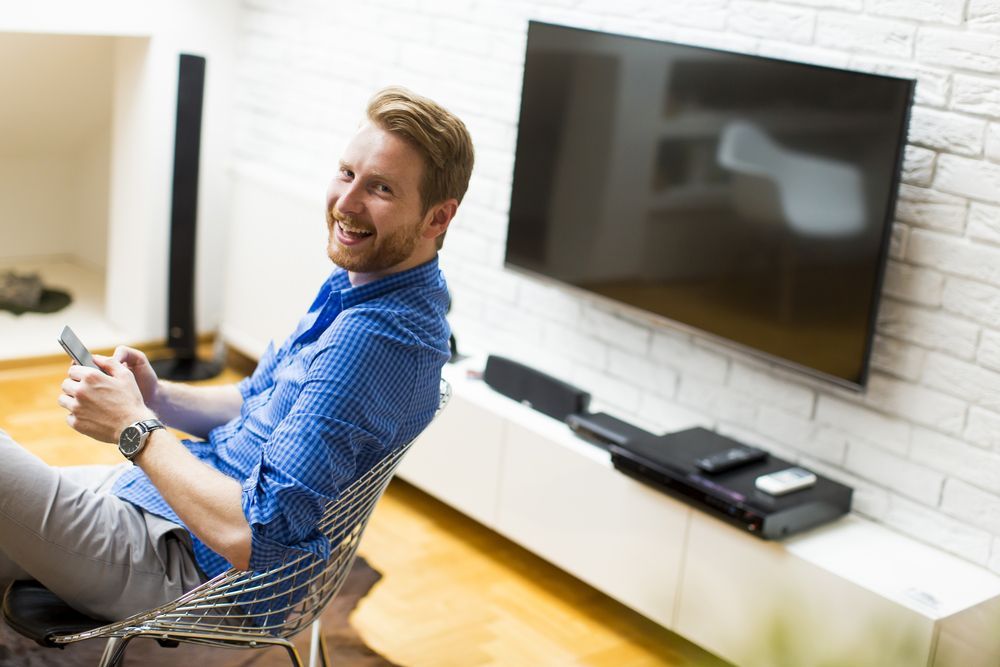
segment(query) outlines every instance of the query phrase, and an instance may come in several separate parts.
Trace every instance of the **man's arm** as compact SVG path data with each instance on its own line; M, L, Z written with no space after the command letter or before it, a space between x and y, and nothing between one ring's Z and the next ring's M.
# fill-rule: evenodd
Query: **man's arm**
M251 549L251 530L243 514L241 484L196 458L172 433L158 429L150 435L145 448L132 461L143 469L166 501L190 530L211 549L221 555L235 567L244 569L248 568ZM67 422L75 430L103 442L116 442L122 430L133 422L157 416L147 404L135 376L125 365L112 358L95 356L96 362L108 375L94 369L75 365L71 367L63 384L58 403L68 411Z
M193 386L161 380L157 377L145 354L133 348L119 346L112 357L131 371L142 394L145 404L154 411L165 424L199 438L207 438L209 431L239 415L243 399L236 385L208 386Z

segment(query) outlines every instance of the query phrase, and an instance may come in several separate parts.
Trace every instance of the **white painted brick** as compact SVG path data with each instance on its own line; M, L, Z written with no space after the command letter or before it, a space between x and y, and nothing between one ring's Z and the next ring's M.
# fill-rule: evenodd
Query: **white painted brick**
M687 409L681 406L673 399L665 399L645 392L641 397L638 415L640 428L656 433L672 432L693 426L698 425L708 428L712 426L713 418L699 411Z
M1000 165L990 162L949 155L939 155L937 162L937 167L934 180L934 186L944 191L979 199L992 203L1000 203Z
M945 484L941 502L941 509L947 514L989 531L994 534L1000 534L1000 498L996 495L970 485L959 480L949 479Z
M910 62L904 63L875 59L870 56L851 56L851 68L876 74L908 79L916 79L917 83L914 95L914 103L932 107L943 107L947 104L949 95L951 74L950 70L926 67Z
M897 58L909 58L913 52L916 29L913 25L900 21L872 18L851 14L829 12L820 14L817 22L816 33L816 43L821 46L844 50L865 52Z
M921 28L916 40L916 56L918 61L936 66L943 66L992 73L1000 72L1000 45L993 34L944 29Z
M834 464L841 463L844 457L844 442L817 437L815 424L809 420L772 407L762 406L758 413L756 429L793 450Z
M1000 371L1000 332L996 331L984 331L981 338L979 349L976 360L981 365L987 368Z
M758 43L757 38L728 31L703 30L695 28L685 28L670 40L679 43L740 53L754 53Z
M866 9L873 14L913 19L923 21L958 25L962 22L965 0L869 0Z
M656 23L664 22L676 25L693 27L710 30L722 30L725 25L728 9L728 0L672 0L668 2L659 2L649 3L639 14L640 18Z
M949 278L946 282L942 303L944 308L948 311L970 318L988 326L1000 326L1000 288L979 282L966 280L959 278Z
M900 221L920 227L958 234L964 231L967 208L967 201L963 198L929 189L904 184L900 186L896 207L895 216Z
M648 329L625 319L618 315L610 313L588 304L584 306L579 328L588 334L617 348L636 353L644 353L648 348L651 335Z
M536 318L532 317L517 306L493 299L489 301L483 313L484 322L494 331L515 334L527 345L541 345L543 334L543 328L541 322Z
M841 468L832 466L822 462L810 460L807 464L808 468L816 472L853 488L852 503L852 512L862 515L877 521L882 521L888 512L890 505L890 495L883 487L875 485L867 480L848 473Z
M750 0L734 0L730 5L728 28L739 33L760 37L778 39L801 43L810 43L813 39L816 16L814 11L802 8L782 6L777 4Z
M968 224L968 233L971 238L1000 246L1000 207L974 203L970 206Z
M811 46L771 40L762 40L756 51L757 55L800 63L804 63L850 70L852 58L850 54L826 48L816 48Z
M682 337L681 335L663 331L654 331L650 349L651 358L667 365L685 375L692 375L703 379L720 383L724 382L729 362L724 356L693 343L690 337Z
M874 341L871 360L872 367L890 375L906 380L915 381L920 377L927 352L925 349L886 336L876 335Z
M914 430L910 455L911 460L923 464L984 489L1000 489L1000 453L983 449L954 438L949 437L927 430L918 428Z
M913 230L910 236L907 257L913 263L932 267L938 270L994 285L1000 285L1000 249L994 247L974 243L970 241L923 230Z
M975 30L983 30L996 32L1000 32L1000 0L970 0L967 12L967 17L966 24L968 28Z
M544 326L544 342L547 347L557 353L595 368L605 368L608 352L607 346L591 337L583 335L574 330L560 324L546 322Z
M995 411L1000 410L1000 373L939 353L933 353L928 356L924 372L924 381L927 386L938 389L976 405Z
M855 440L848 448L845 467L855 474L881 484L909 498L930 506L936 506L940 498L944 475L913 463L879 448L874 447Z
M820 425L816 425L813 430L812 437L807 441L800 444L800 449L809 457L830 463L842 465L846 457L847 446L850 441L849 435L838 429Z
M909 129L909 141L934 149L965 155L980 155L983 149L986 125L985 121L955 114L921 107L913 107L911 114Z
M1000 116L1000 80L994 77L972 76L958 73L954 75L952 90L951 108L956 110L974 114L996 117Z
M904 157L901 177L903 182L917 186L930 186L933 180L934 174L935 159L938 155L934 151L916 146L907 145L904 150Z
M903 260L906 255L908 246L910 231L910 227L904 224L895 223L892 227L890 238L889 257L898 260Z
M486 25L477 25L469 21L440 16L428 22L430 37L429 43L434 47L452 49L457 52L486 57L491 56L493 49L493 31ZM416 18L411 12L405 15L404 21L408 23ZM420 26L413 26L414 30L419 30ZM418 34L429 34L425 32Z
M962 432L967 404L965 402L938 391L877 374L872 374L868 386L865 402L882 411L899 416L912 422L955 434Z
M890 507L884 519L885 523L905 533L978 564L985 565L988 559L993 538L987 532L964 523L944 516L933 510L897 496L892 496Z
M815 392L811 389L772 375L757 368L738 363L733 363L728 384L732 389L750 395L764 404L776 406L793 413L807 417L811 416L816 398Z
M517 287L517 279L512 275L498 268L493 268L476 265L471 265L466 268L467 278L474 289L492 297L511 304L516 301Z
M1000 450L1000 413L992 412L973 405L969 410L968 423L964 435L967 442L986 448Z
M570 380L573 384L591 393L596 401L633 413L637 411L639 406L641 393L635 384L610 377L605 373L582 366L576 366Z
M555 284L551 284L530 278L524 278L519 284L519 295L518 302L521 307L539 317L552 320L573 327L578 325L581 315L580 299L574 296L564 289Z
M879 334L899 339L928 348L942 350L971 360L974 356L978 335L978 327L949 314L897 302L890 299L883 299L878 315L877 330Z
M843 432L863 439L884 449L902 456L908 452L911 427L904 421L881 414L865 406L852 403L830 396L821 395L818 400L816 418L817 424L824 424Z
M678 401L683 405L717 419L725 420L746 426L753 426L756 417L757 404L743 395L728 390L718 384L702 381L690 375L682 375L679 385L678 394Z
M993 537L993 545L990 559L987 565L990 570L1000 575L1000 537Z
M991 123L988 128L984 152L987 158L1000 163L1000 123Z
M611 374L661 396L673 396L676 392L678 377L677 372L663 365L653 362L648 356L635 354L627 351L611 348L609 352L609 364L608 369Z
M468 261L490 266L496 266L503 262L503 249L488 238L474 232L464 232L460 225L452 228L447 235L445 246L449 255L454 254L460 255Z
M827 9L836 9L852 11L860 11L863 7L863 0L786 0L786 4L802 5Z
M890 261L887 266L883 287L884 293L904 301L920 305L931 306L940 305L944 286L944 275L932 270L894 261Z

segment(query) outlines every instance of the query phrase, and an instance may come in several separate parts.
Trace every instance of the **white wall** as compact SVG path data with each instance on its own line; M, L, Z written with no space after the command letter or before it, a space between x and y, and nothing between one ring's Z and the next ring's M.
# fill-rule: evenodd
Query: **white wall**
M72 194L81 196L81 206L94 212L107 207L107 242L79 243L79 251L95 261L107 257L107 317L131 341L165 339L169 223L178 57L183 51L203 55L208 59L202 132L196 296L199 330L211 330L219 323L230 190L226 164L230 154L230 133L233 42L236 19L236 0L154 0L138 3L121 0L98 0L86 3L58 0L29 3L0 0L0 32L66 37L110 37L111 116L108 124L110 169L107 178L111 197L103 204L89 197L100 184L100 174L89 173ZM78 158L92 164L103 159L101 149L92 145L79 148ZM81 93L52 103L72 107L74 98L87 99ZM54 126L49 114L39 126ZM30 71L30 61L14 69Z
M441 258L454 293L454 326L460 345L513 356L589 389L608 410L654 429L667 406L682 405L709 425L814 467L855 487L857 512L1000 572L1000 206L1000 4L995 0L548 0L539 2L375 0L366 3L244 0L241 12L235 150L240 218L234 226L260 230L234 248L225 329L250 352L259 353L269 337L284 337L294 317L289 301L305 306L324 273L322 198L324 184L370 93L383 84L400 83L437 99L467 120L477 145L477 167L469 193L450 232ZM527 20L534 19L919 79L869 389L862 396L760 361L686 332L502 269ZM259 266L282 266L297 256L300 271L276 277L240 298L235 294ZM252 324L245 314L273 309L281 316ZM295 214L283 216L275 198Z
M12 103L0 105L0 239L0 261L49 256L71 257L92 267L103 269L106 255L109 141L111 106L113 39L104 37L0 33L0 61L20 66L0 68L0 88Z

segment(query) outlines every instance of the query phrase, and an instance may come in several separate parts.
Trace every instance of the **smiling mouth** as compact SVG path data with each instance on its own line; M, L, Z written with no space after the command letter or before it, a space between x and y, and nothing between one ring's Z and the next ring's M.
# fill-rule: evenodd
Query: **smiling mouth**
M336 219L335 223L339 232L351 239L360 240L371 236L374 232L358 227L345 226L344 222Z

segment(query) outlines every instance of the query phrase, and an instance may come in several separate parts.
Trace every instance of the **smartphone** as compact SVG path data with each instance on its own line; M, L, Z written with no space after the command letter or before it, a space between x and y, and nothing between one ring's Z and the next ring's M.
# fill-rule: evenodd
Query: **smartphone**
M757 477L755 481L755 486L766 493L776 496L782 495L813 486L818 481L814 473L799 467L793 467Z
M65 326L58 340L60 344L67 353L77 364L97 369L103 371L94 361L90 352L69 326Z

